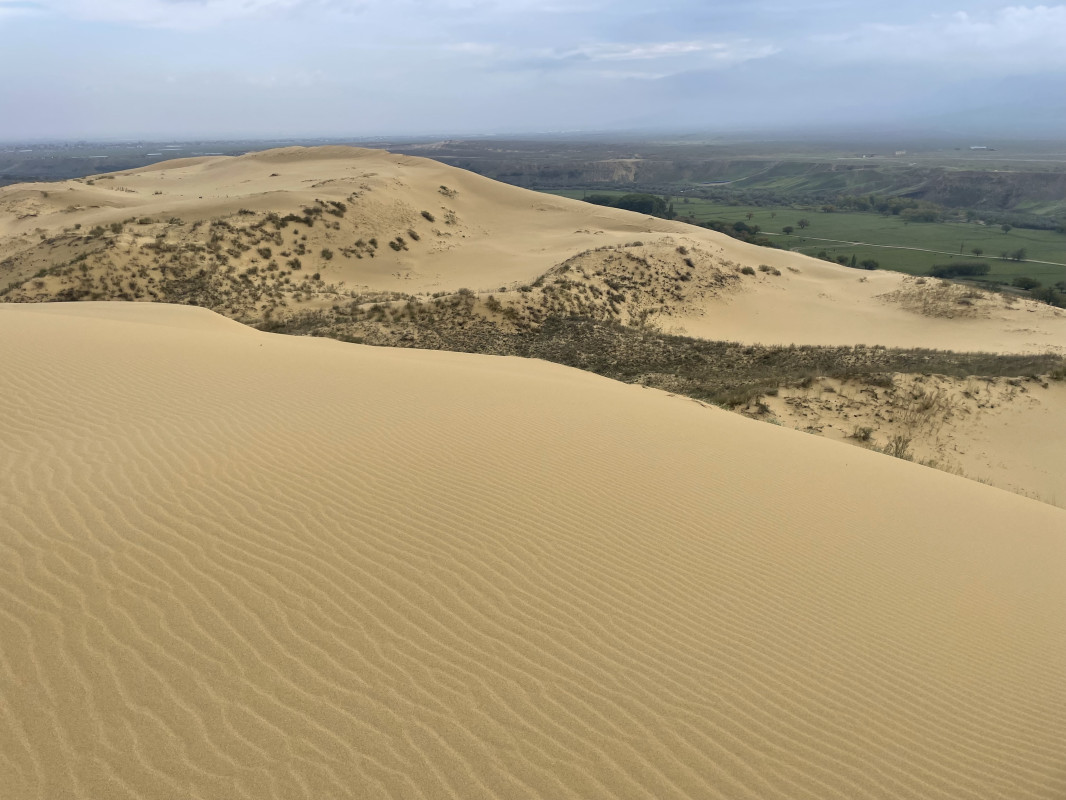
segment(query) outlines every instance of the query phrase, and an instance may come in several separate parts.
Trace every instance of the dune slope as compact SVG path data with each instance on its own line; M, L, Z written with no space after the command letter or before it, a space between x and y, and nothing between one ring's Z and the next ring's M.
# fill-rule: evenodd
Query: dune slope
M259 322L301 310L470 290L482 295L509 289L505 303L531 299L514 291L566 263L631 284L616 314L624 322L639 314L663 329L705 338L767 344L876 345L1015 353L1066 352L1066 312L1037 303L966 290L957 296L938 280L920 284L900 274L849 269L795 253L750 245L702 228L517 188L426 159L350 147L291 147L239 156L183 159L91 179L0 187L0 299L20 302L61 299L122 299L197 304L242 321ZM616 263L627 251L642 263Z
M391 350L259 333L200 309L130 304L0 306L0 482L0 784L5 798L789 798L1062 798L1066 790L1066 512L938 472L749 420L698 403L541 362L412 350Z

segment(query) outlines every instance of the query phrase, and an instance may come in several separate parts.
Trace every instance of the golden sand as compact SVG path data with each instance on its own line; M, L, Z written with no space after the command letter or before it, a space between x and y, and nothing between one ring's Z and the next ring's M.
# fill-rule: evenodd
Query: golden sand
M259 333L198 308L107 303L0 307L0 794L6 798L688 798L1061 800L1066 785L1066 511L939 472L562 367L517 359L368 347Z

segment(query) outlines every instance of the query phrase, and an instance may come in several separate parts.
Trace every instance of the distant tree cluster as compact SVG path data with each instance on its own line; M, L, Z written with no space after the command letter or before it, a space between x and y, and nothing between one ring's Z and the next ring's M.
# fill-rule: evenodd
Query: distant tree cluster
M738 240L766 247L779 248L780 244L761 234L761 228L757 225L750 225L742 221L731 223L718 220L710 220L702 222L698 222L692 219L683 219L691 224L720 232Z
M904 197L871 194L867 195L842 195L837 201L838 206L843 209L858 211L876 212L886 215L898 215L909 221L922 222L937 221L943 217L943 208L933 203Z
M1026 276L1018 276L1013 279L1012 284L1015 288L1026 290L1032 298L1048 304L1062 308L1066 308L1066 281L1060 281L1051 286L1045 287L1036 279Z
M605 194L594 194L584 197L585 201L593 204L612 207L663 218L672 219L676 217L673 205L668 196L661 197L653 194L643 193L630 193L617 197Z
M987 275L990 270L989 264L985 262L967 262L961 261L948 264L942 264L934 265L930 270L929 274L933 277L944 279L949 279L957 277L973 277Z

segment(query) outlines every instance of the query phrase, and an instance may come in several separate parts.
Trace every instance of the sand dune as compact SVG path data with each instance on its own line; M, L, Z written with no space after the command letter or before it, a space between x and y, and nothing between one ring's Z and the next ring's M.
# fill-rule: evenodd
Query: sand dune
M906 457L1066 508L1066 384L1034 378L953 378L922 374L893 376L892 386L873 386L830 379L816 380L810 386L781 389L776 396L762 398L744 409L750 415L773 419L790 427L864 447L898 451Z
M749 420L678 397L535 361L381 348L259 333L198 308L110 304L0 305L0 549L0 785L4 798L568 798L1063 798L1066 790L1066 512L946 474Z
M234 276L222 293L201 293L195 300L231 317L251 321L304 308L326 308L365 292L401 292L413 295L469 289L484 293L526 284L582 252L641 241L658 254L686 246L705 253L703 270L774 267L781 275L759 273L684 309L652 303L662 327L706 338L768 344L863 344L999 352L1066 352L1066 312L1036 303L946 296L938 280L923 286L898 273L857 271L790 252L756 247L701 228L516 188L427 159L347 147L291 148L235 156L182 159L93 179L0 188L0 288L17 281L25 284L8 298L23 301L53 299L74 288L86 299L130 299L188 302L189 297L165 286L183 252L197 267ZM296 222L283 230L261 225L264 214L300 215L317 204L344 203L347 210L337 218L326 211L309 227ZM278 280L249 300L246 283L261 284L268 268ZM285 265L294 254L302 265L293 271ZM256 275L242 284L237 279L251 268ZM103 227L96 239L87 236L96 225ZM271 256L259 255L261 245L271 246Z
M677 320L672 327L702 338L773 344L801 343L822 345L877 344L895 347L923 347L969 352L1029 353L1049 351L1066 354L1066 311L1007 295L997 296L935 279L916 278L889 271L859 271L808 258L801 263L795 254L760 248L761 261L783 270L781 277L763 274L745 284L744 291L724 296L720 301Z

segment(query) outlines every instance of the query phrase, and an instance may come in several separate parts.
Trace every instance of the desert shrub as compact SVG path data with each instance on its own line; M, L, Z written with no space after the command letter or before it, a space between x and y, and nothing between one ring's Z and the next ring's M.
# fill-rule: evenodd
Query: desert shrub
M302 270L302 263L300 259L295 257L286 262L286 266L295 271Z
M328 248L323 248L320 253L322 258L326 260L330 260L333 258L334 254L332 250Z
M431 223L435 221L434 215L428 211L424 210L421 212L421 216Z
M872 427L864 426L855 426L850 436L858 441L864 442L868 442L871 440L874 430Z
M122 232L123 228L123 224L120 222L115 222L110 224L110 228L111 232L117 234Z
M420 236L414 229L409 229L407 232L408 237L415 241L420 241Z
M747 275L755 275L755 269L750 266L746 266L741 269L741 273Z
M261 247L257 249L257 253L264 259L270 259L272 256L272 249L269 247Z
M883 452L894 457L906 460L912 460L912 456L908 453L912 438L898 434L891 437L883 450Z

